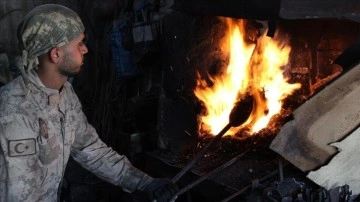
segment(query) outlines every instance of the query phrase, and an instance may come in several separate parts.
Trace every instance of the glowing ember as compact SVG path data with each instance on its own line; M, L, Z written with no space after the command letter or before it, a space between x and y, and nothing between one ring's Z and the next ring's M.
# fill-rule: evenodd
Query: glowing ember
M253 95L256 103L252 112L249 118L243 125L236 128L232 128L226 134L235 134L239 129L245 125L251 129L251 134L255 133L267 126L273 116L281 112L282 102L285 98L301 87L299 83L293 84L287 83L288 79L284 75L284 68L288 63L289 54L291 49L286 43L286 39L279 40L276 35L272 38L266 36L262 36L257 39L257 44L247 44L244 40L244 21L235 21L227 18L228 30L226 36L222 42L222 51L229 55L229 62L226 70L215 76L208 76L212 79L213 85L209 86L206 82L199 77L197 86L195 90L195 94L204 104L206 108L206 115L202 116L201 120L203 124L202 130L207 130L212 134L218 134L229 122L229 115L235 103L240 97L246 93Z

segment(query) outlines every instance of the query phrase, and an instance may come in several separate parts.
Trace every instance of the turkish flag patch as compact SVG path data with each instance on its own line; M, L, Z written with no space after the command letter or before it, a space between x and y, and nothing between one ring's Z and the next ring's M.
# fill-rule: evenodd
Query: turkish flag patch
M34 138L29 138L31 139L10 140L9 139L8 145L8 149L9 153L8 153L10 157L23 156L36 154L36 141Z

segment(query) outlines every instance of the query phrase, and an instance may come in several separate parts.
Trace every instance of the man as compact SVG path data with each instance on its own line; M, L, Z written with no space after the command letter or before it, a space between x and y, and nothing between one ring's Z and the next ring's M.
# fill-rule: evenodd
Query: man
M84 27L78 15L70 9L63 6L52 4L45 4L37 7L28 13L18 27L19 48L22 54L19 65L23 74L0 89L0 202L11 201L19 202L24 201L56 201L59 185L62 179L68 159L70 155L84 167L102 179L122 187L124 191L132 192L136 190L144 191L149 194L151 200L168 201L177 190L176 186L168 179L155 179L133 167L126 157L118 154L100 140L95 130L87 121L78 98L74 92L68 78L79 73L82 66L84 55L89 51L84 43Z

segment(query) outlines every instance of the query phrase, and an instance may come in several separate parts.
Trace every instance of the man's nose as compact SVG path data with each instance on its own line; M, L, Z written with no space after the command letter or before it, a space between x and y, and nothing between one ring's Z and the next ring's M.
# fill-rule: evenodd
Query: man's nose
M82 49L82 54L86 54L88 51L88 49L86 45L84 45Z

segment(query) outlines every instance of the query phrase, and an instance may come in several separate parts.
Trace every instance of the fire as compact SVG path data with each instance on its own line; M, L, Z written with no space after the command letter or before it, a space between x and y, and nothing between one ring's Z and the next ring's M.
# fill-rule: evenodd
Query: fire
M289 56L291 49L286 40L280 40L276 37L272 38L265 36L260 36L255 44L246 43L244 39L244 20L236 20L226 19L228 30L226 36L221 43L222 51L229 56L229 61L225 71L215 76L209 76L214 84L210 86L198 76L198 84L194 92L197 97L204 103L207 113L200 118L203 124L202 130L207 130L212 134L218 134L229 122L229 115L237 100L246 93L250 93L254 97L255 103L252 113L246 122L237 128L232 128L227 133L227 135L235 134L240 128L246 126L250 128L250 133L253 134L264 128L266 128L273 116L280 113L282 108L283 100L302 86L299 83L293 84L288 83L289 78L284 77L285 68L288 63Z

